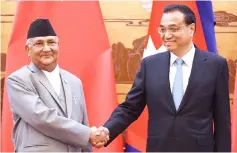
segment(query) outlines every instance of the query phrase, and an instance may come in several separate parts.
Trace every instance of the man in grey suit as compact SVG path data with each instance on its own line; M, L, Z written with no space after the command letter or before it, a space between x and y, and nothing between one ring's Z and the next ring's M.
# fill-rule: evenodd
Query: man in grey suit
M108 141L108 137L105 134L99 135L95 127L88 127L88 120L82 84L79 78L78 78L66 70L60 69L58 64L59 46L58 38L51 24L48 19L38 19L30 24L27 36L26 50L31 60L30 64L23 67L11 74L7 79L7 89L13 115L14 124L13 133L13 140L15 152L74 152L91 151L91 144L104 143Z

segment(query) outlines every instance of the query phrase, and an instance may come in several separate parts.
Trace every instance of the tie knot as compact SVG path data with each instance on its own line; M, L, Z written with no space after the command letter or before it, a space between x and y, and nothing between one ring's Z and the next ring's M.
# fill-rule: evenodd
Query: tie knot
M182 65L183 64L183 60L181 58L177 58L176 61L176 62L178 65Z

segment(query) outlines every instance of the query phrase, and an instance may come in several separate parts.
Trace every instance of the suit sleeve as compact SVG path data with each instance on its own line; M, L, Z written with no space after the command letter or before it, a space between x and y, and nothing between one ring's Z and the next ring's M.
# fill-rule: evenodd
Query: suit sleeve
M109 142L104 146L106 146L110 143L121 133L133 122L138 119L139 115L140 116L144 109L146 105L145 96L145 60L143 60L139 71L137 74L131 89L128 93L124 102L119 105L113 112L109 119L104 125L104 127L108 128L108 129L110 133L110 138Z
M80 92L81 90L81 95L83 96L80 96L84 98L80 99L83 101L81 102L83 105L83 112L84 110L83 115L83 119L82 124L88 126L89 128L89 123L88 118L86 104L85 106L86 102L85 104L85 99L83 90L82 83L81 84L81 88ZM86 147L82 148L82 152L92 152L92 147L88 139L88 143Z
M214 119L214 137L215 143L214 150L218 152L230 152L231 150L231 142L230 123L230 112L229 93L229 81L228 83L229 77L228 66L226 60L224 59L219 69L219 71L216 82L216 88L214 100L214 111L213 109L214 115L213 113Z
M8 95L11 106L13 113L15 113L23 119L26 122L33 127L42 133L57 140L73 146L78 147L84 148L88 145L89 137L92 130L87 126L65 117L59 116L57 110L54 108L48 108L43 102L34 89L28 84L20 78L16 76L12 76L7 79L7 85Z

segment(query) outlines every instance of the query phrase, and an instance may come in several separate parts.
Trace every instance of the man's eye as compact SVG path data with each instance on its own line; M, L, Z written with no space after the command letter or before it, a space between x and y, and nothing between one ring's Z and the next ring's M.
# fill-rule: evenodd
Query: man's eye
M170 28L171 31L174 32L178 31L178 28Z
M163 29L160 29L161 32L165 32L167 30Z
M36 45L39 46L37 45L41 45L43 44L39 42L34 44Z

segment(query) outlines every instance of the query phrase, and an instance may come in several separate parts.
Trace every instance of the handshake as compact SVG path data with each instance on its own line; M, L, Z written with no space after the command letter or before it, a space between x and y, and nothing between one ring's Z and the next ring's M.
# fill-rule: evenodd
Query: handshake
M94 126L92 127L91 128L91 132L90 136L89 141L91 144L93 146L99 149L100 148L104 147L104 145L108 142L109 138L109 130L107 128L100 126L102 127L97 128Z

